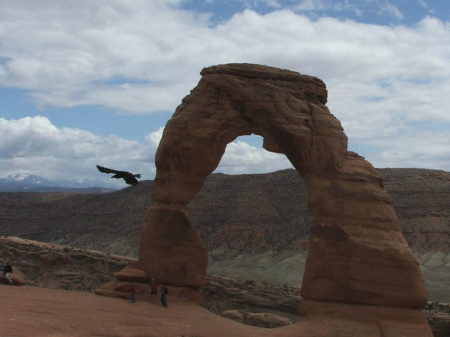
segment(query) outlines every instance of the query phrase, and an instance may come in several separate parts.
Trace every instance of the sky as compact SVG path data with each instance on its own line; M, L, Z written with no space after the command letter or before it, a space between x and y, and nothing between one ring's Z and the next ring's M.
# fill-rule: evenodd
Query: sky
M47 179L70 179L106 184L112 181L109 176L96 171L95 164L142 174L142 179L154 179L156 170L154 162L155 153L165 125L183 99L198 83L202 68L225 63L256 63L295 71L320 78L326 83L329 97L327 107L340 121L349 140L349 149L363 156L376 167L425 168L450 171L450 2L446 0L146 0L0 0L0 178L19 173L35 174ZM231 174L264 173L293 167L284 156L262 150L262 139L257 136L245 136L230 143L216 171Z

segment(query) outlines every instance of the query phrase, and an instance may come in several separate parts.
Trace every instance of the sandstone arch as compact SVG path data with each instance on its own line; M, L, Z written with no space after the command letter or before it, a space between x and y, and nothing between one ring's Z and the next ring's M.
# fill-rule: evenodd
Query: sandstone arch
M263 137L265 150L285 154L297 171L303 176L308 193L308 206L314 217L307 263L302 285L302 296L307 300L418 308L426 304L426 292L417 262L403 237L391 200L376 171L371 164L355 153L347 151L347 140L340 123L326 108L327 91L324 83L317 78L270 67L246 64L229 64L202 69L200 82L182 102L166 126L156 157L157 174L151 198L158 203L147 211L140 244L139 265L146 273L174 286L199 288L206 282L207 250L192 227L185 207L201 188L205 179L217 167L228 143L242 135L256 134Z

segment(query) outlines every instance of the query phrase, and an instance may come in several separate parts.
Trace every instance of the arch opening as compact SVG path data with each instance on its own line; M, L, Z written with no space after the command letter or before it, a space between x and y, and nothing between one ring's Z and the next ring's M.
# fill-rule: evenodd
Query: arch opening
M237 174L260 173L268 173L286 169L293 168L292 164L284 154L267 151L263 146L264 138L258 135L253 134L248 136L239 136L231 142L227 144L226 149L217 167L212 173Z
M244 281L260 281L275 284L285 284L289 286L298 286L303 274L306 258L309 234L313 216L307 207L306 192L303 179L299 175L285 156L281 154L271 153L262 148L263 138L256 135L252 137L239 137L227 145L227 149L217 168L205 181L202 188L187 206L192 223L208 250L208 273L234 278ZM253 158L248 159L248 153L253 153ZM243 165L235 169L229 169L237 165Z

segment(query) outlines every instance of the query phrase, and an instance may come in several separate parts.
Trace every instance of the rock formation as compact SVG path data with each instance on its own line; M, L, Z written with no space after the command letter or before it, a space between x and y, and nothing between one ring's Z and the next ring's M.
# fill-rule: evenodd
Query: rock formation
M276 328L289 325L293 324L287 318L281 317L277 315L266 313L249 313L245 311L239 310L227 310L220 314L221 317L225 317L244 324L265 328Z
M286 70L250 64L231 64L204 68L200 82L182 102L165 128L156 156L157 173L151 199L158 203L147 211L140 244L139 265L149 276L175 286L199 288L205 284L207 261L207 249L198 237L189 220L186 206L201 188L204 181L217 167L227 145L239 136L255 134L264 138L263 146L268 151L285 154L295 168L304 179L308 195L308 206L314 217L314 224L311 232L308 255L301 293L305 300L300 310L307 318L310 313L317 316L330 310L330 302L391 307L421 308L426 302L426 292L417 261L404 238L390 198L373 166L357 154L347 151L347 140L340 123L326 107L327 91L324 83L317 78ZM380 313L379 320L387 319Z

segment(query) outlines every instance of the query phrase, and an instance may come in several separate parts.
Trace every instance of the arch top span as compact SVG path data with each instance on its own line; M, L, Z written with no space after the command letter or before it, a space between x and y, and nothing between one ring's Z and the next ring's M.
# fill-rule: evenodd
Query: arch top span
M319 79L287 70L252 64L230 64L209 67L202 70L202 77L197 86L184 98L165 128L156 156L157 173L151 198L159 204L148 210L141 238L138 263L148 274L168 284L201 288L206 278L207 250L192 228L185 207L201 188L204 181L217 167L228 143L242 135L256 134L264 137L264 149L285 154L297 171L304 177L308 196L308 207L313 214L314 220L302 288L302 297L308 300L419 308L426 303L425 287L416 260L403 236L390 198L373 166L362 157L347 150L347 138L340 123L326 107L327 93L325 84Z
M214 75L239 77L254 80L271 81L279 83L286 82L298 87L301 92L305 93L308 97L321 103L326 104L328 95L325 83L321 80L319 78L307 75L303 75L298 72L261 65L251 64L226 64L207 67L202 70L200 74L203 76Z
M201 81L183 100L166 126L156 156L157 173L152 198L158 202L187 204L200 189L206 177L216 169L228 144L239 136L254 134L263 136L263 147L269 151L285 154L300 174L305 175L332 167L339 169L346 155L347 140L340 123L329 111L325 104L327 100L327 90L324 82L315 77L304 75L291 71L266 66L249 64L230 64L203 68Z

